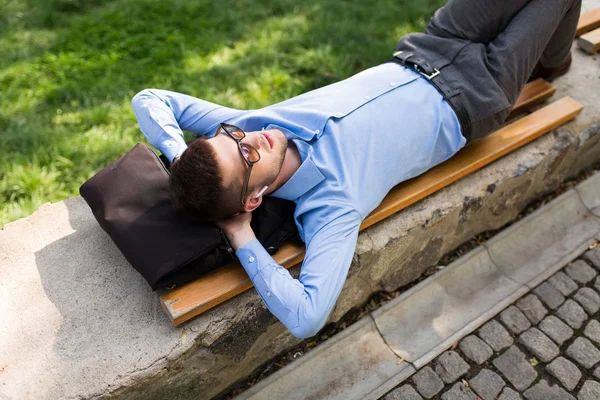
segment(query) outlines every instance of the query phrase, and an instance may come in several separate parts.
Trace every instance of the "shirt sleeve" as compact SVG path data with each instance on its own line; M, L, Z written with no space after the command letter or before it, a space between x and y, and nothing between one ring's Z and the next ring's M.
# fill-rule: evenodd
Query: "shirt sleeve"
M252 281L257 291L271 312L298 338L307 338L315 335L323 327L343 288L353 257L360 225L360 220L357 212L353 211L333 220L314 234L307 244L306 253L299 278L295 280L287 269L277 264L264 248L258 240L254 239L238 249L236 254Z
M169 161L182 154L187 146L184 139L182 130L187 130L198 135L202 134L213 135L217 124L235 115L239 110L225 107L184 94L158 89L144 89L133 97L132 104L140 129L151 144L165 155Z

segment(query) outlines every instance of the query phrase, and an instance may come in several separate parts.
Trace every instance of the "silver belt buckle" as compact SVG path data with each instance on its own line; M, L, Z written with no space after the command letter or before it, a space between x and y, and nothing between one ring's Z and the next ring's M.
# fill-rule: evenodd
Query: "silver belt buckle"
M423 76L429 80L433 79L434 78L440 74L440 72L438 69L434 68L434 72L433 73L429 75L423 72L420 68L413 68ZM404 51L397 51L393 53L394 58L395 57L402 53Z
M424 74L426 73L421 72L421 74L429 80L430 80L439 75L440 73L440 71L435 68L434 67L434 72L430 75Z

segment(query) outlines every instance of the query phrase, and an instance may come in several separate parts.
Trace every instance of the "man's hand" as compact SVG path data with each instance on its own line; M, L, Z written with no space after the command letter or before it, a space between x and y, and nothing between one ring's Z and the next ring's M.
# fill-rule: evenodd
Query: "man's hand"
M256 238L250 225L252 214L251 212L240 212L226 219L215 221L216 225L221 229L222 229L234 250L237 251L238 247L242 247L249 241Z

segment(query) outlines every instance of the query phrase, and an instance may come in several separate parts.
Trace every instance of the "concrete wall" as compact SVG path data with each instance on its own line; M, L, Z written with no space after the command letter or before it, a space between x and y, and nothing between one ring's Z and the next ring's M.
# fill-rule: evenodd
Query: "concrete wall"
M84 201L79 197L42 207L31 216L7 225L0 233L0 399L210 399L279 353L299 343L267 309L253 288L177 328L173 327L160 308L158 297L129 265L108 237L97 224ZM510 221L534 198L557 187L562 181L600 160L600 70L597 59L574 50L575 61L571 72L556 82L559 88L556 98L569 94L587 107L576 121L570 123L361 233L347 282L328 321L336 321L351 308L364 302L372 292L380 289L393 290L414 280L445 253L482 231L497 228ZM294 276L298 276L299 265L291 269Z

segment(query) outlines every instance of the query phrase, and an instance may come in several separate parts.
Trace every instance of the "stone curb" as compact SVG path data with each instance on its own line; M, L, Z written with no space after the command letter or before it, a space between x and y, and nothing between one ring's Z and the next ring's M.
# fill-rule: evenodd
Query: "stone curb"
M415 370L409 363L399 362L400 358L388 347L379 333L373 319L368 317L362 319L345 330L334 336L327 342L327 346L318 346L306 356L284 367L277 373L265 379L265 385L270 386L268 398L287 399L304 399L307 392L311 393L311 398L320 399L325 398L343 400L348 398L348 390L352 390L355 398L364 398L370 394L371 388L384 386L391 390L399 380L405 379L413 374ZM305 375L305 371L327 371L327 379L314 379ZM265 399L264 394L248 392L244 398L257 399ZM357 364L350 370L347 364L349 360L356 360ZM277 381L280 376L285 376L285 385L279 385ZM357 387L352 384L359 380L366 384ZM276 385L269 385L270 381Z
M461 338L472 332L576 257L600 237L600 173L598 173L497 235L484 245L475 249L451 264L443 270L420 283L329 340L318 346L305 356L276 372L235 398L236 400L273 398L300 399L312 398L327 399L377 399L428 363ZM386 353L381 347L386 346L390 352Z

